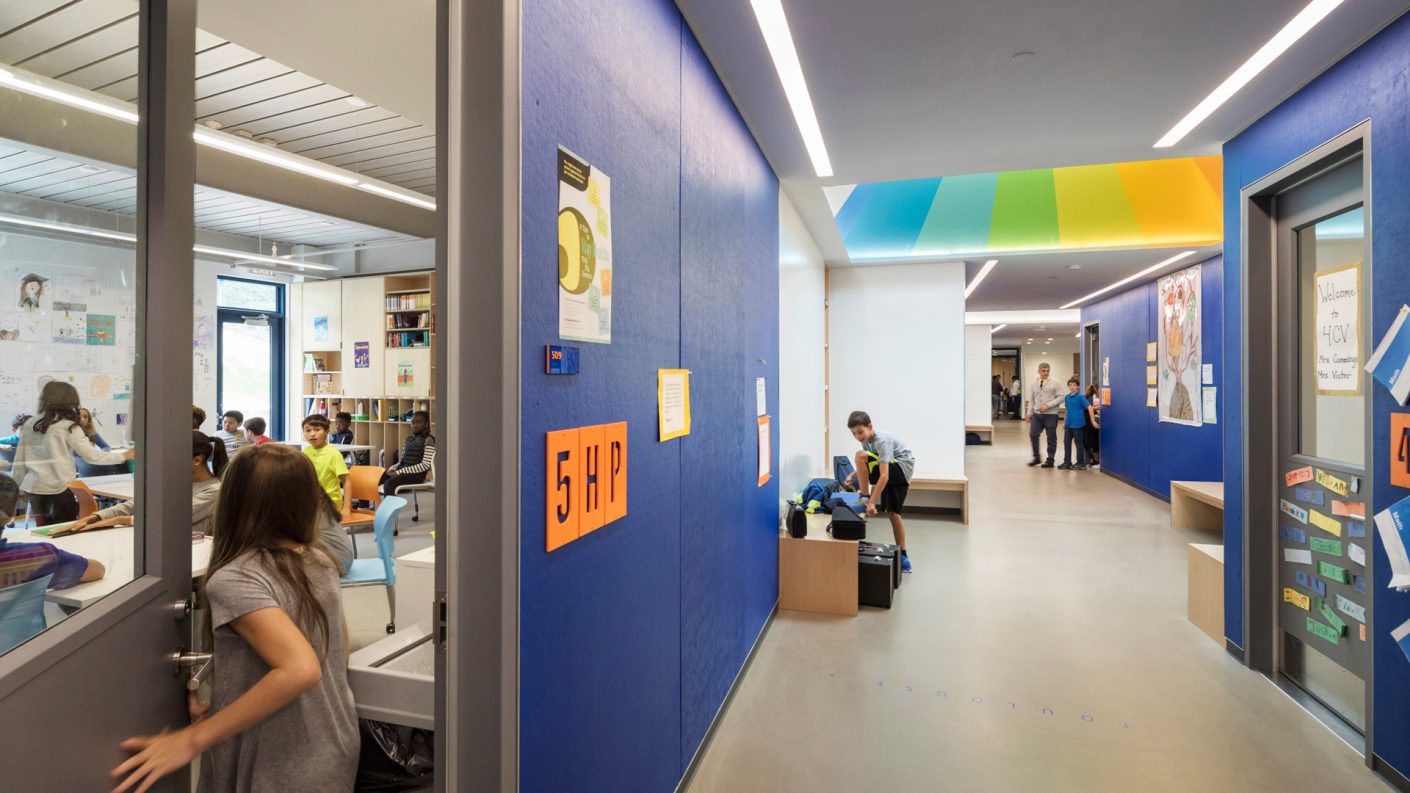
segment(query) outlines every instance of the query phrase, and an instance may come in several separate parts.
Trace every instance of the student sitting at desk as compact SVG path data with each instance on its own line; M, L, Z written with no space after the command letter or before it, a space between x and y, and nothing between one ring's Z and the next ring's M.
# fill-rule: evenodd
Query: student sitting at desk
M12 419L11 426L11 434L4 437L0 437L0 446L13 447L18 446L19 436L18 431L28 419L32 417L31 414L22 413L17 415Z
M243 413L237 410L229 410L222 415L222 428L214 435L225 443L227 454L232 458L245 448L253 444L246 431L243 427L244 418Z
M351 426L352 420L351 414L347 412L339 412L335 414L333 430L329 435L328 442L335 445L344 445L354 443L354 437Z
M192 534L212 534L214 508L220 491L221 481L218 477L222 474L227 462L225 446L219 439L208 436L198 431L193 431L193 440L191 470L192 492ZM131 499L78 520L64 533L73 533L114 526L131 525L135 507Z
M428 411L417 410L413 413L411 422L413 433L406 439L398 461L386 469L381 479L382 490L385 495L393 495L399 486L424 483L432 469L435 455L435 438L430 432L430 420Z
M202 706L193 691L188 697L191 725L154 735L129 738L121 747L134 755L113 770L120 791L144 790L166 774L187 772L189 764L199 756L201 791L352 791L356 783L360 747L358 716L348 680L348 638L337 571L318 541L319 513L328 507L312 467L294 450L276 443L246 450L231 463L216 514L216 531L209 570L201 587L208 607L203 632L214 658L211 702Z
M48 589L63 589L103 578L106 572L102 563L60 549L49 543L27 543L9 542L0 535L0 588L18 585L46 575L52 575ZM8 523L14 514L19 488L15 480L0 472L0 528Z
M40 395L39 414L27 421L21 429L12 472L29 504L29 511L41 525L71 521L78 517L79 503L68 487L77 477L74 454L93 465L114 465L123 463L132 458L132 452L103 452L91 443L78 424L80 404L78 392L73 385L62 381L51 381L44 385Z
M79 419L78 423L81 430L96 447L104 451L110 451L111 447L102 437L97 431L94 419L91 411L87 408L79 408Z

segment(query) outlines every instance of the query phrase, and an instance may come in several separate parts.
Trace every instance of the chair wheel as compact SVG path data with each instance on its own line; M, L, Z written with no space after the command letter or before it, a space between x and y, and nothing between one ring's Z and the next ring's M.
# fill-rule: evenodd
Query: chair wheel
M418 522L419 520L419 516L413 516L412 519L413 522Z
M399 529L394 529L393 532L394 537L399 535Z
M388 623L386 626L386 633L390 634L394 634L396 629L395 627L395 623Z

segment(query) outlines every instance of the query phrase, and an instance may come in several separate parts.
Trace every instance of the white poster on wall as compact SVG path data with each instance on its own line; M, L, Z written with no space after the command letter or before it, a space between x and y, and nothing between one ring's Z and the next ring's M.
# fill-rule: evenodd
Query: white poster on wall
M1346 266L1317 272L1315 276L1315 321L1316 387L1318 395L1360 395L1362 350L1361 337L1360 298L1361 266L1358 262Z
M1157 364L1159 368L1157 387L1157 409L1159 421L1198 426L1202 425L1202 400L1193 399L1201 394L1202 365L1201 274L1200 264L1159 279L1157 292L1158 336Z
M558 178L559 192L558 225L559 335L564 339L595 343L610 344L613 282L609 177L566 149L558 147Z

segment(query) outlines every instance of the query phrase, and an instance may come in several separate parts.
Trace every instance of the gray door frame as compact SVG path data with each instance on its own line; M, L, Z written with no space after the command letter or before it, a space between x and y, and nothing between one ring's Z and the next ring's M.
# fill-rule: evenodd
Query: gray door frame
M518 790L520 366L520 0L438 0L438 199L437 294L442 296L443 342L437 346L437 427L455 443L436 459L438 487L436 585L440 627L436 654L438 791L514 791Z
M111 787L107 774L125 755L117 744L127 736L154 732L186 721L185 695L170 656L189 634L189 620L176 605L187 601L191 591L190 535L163 527L190 526L191 506L187 488L158 485L188 479L190 450L185 418L190 406L186 389L163 387L192 381L192 318L184 298L173 305L171 297L192 293L194 66L195 0L140 0L137 243L136 253L137 363L134 375L134 428L139 441L135 471L138 525L136 554L144 573L131 583L0 658L0 723L14 727L6 734L5 787L20 790L91 790ZM188 782L179 774L165 779L155 790L182 790Z
M1243 529L1243 572L1244 660L1247 665L1276 681L1280 653L1277 530L1279 487L1283 454L1280 444L1281 415L1275 387L1286 365L1278 356L1279 296L1286 291L1277 276L1277 196L1314 178L1360 152L1363 172L1366 253L1363 263L1363 286L1372 288L1372 234L1371 123L1369 118L1240 190L1240 208L1242 381L1245 389L1242 404ZM1368 506L1374 503L1374 410L1365 411L1366 471L1362 493ZM1366 674L1366 763L1372 765L1374 741L1374 672ZM1374 608L1367 608L1367 651L1374 660ZM1366 565L1367 593L1375 591L1374 571L1371 565ZM1370 400L1371 384L1366 382L1366 398ZM1368 334L1374 323L1362 322Z

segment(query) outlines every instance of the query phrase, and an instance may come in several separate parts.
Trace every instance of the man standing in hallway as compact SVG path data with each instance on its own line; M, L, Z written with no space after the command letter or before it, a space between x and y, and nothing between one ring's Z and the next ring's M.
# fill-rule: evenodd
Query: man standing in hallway
M1038 378L1031 390L1025 419L1028 423L1032 452L1032 458L1028 465L1053 468L1057 442L1057 428L1060 421L1059 408L1064 403L1064 395L1058 383L1051 378L1051 371L1049 363L1040 363L1038 370ZM1039 437L1042 432L1047 434L1047 454L1045 459L1040 457Z

